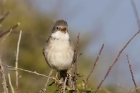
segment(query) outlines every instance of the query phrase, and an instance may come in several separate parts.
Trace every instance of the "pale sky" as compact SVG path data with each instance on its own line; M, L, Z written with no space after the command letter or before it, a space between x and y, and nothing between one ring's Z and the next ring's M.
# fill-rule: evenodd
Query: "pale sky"
M102 71L99 71L100 75L99 82L102 79L110 65L112 64L116 57L119 52L129 39L139 30L140 30L140 18L140 0L31 0L31 1L35 2L34 6L38 6L39 7L35 7L42 13L49 14L55 14L54 22L55 21L59 19L63 19L67 21L69 25L69 29L74 33L75 33L75 37L80 31L81 35L81 40L89 36L83 35L88 32L90 36L94 36L95 32L96 34L96 40L94 40L94 37L93 38L92 42L89 43L85 52L85 54L89 55L89 58L93 58L91 57L97 55L100 48L103 43L105 43L105 47L103 52L102 55L104 56L100 61L99 65L101 66L103 61L106 60L111 59L112 61L107 63L107 65L104 64ZM140 58L139 60L140 54L140 34L135 37L122 54L122 55L119 60L119 61L112 70L110 74L107 78L104 83L111 81L111 83L120 83L124 86L128 86L133 87L133 82L132 82L127 62L125 55L128 54L132 66L133 72L138 86L139 84L140 86ZM109 58L112 53L114 56L113 58ZM114 72L118 73L115 77L113 73ZM126 75L124 78L120 76Z

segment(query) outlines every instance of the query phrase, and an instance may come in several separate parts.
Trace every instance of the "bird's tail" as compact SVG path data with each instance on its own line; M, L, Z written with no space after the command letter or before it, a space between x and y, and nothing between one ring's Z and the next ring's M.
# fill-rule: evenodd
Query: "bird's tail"
M64 70L60 71L60 79L61 81L66 83L67 86L72 87L74 86L74 82L73 79L70 74L71 74L71 71L69 70ZM66 80L66 81L65 82L65 80Z
M64 81L67 76L67 70L61 70L60 73L60 80L63 80Z

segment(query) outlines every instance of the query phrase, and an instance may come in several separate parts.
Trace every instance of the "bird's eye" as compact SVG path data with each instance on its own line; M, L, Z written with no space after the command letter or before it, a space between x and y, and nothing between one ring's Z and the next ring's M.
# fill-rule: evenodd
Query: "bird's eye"
M59 27L56 27L57 30L59 30Z

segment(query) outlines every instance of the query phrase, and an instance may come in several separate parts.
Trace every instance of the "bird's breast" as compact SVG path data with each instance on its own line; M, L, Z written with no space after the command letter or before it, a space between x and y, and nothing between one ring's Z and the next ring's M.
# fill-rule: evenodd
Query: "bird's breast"
M65 70L70 68L73 61L74 51L72 46L71 46L69 41L67 40L59 40L51 39L48 45L46 46L45 51L45 55L47 59L49 65L53 68L57 70Z

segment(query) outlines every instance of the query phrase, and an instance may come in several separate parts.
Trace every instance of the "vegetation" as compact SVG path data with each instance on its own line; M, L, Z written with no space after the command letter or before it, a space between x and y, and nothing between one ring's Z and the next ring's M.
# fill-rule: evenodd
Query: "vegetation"
M0 67L1 79L0 83L2 83L0 86L0 93L14 93L13 90L16 93L44 93L44 90L46 91L45 93L51 93L61 91L59 88L59 83L52 84L51 86L45 86L45 84L47 85L55 81L56 83L56 79L54 77L57 71L53 71L52 75L50 77L49 74L51 70L47 65L43 56L42 51L45 42L50 33L53 23L54 25L53 18L56 16L52 14L44 14L40 13L37 9L36 11L33 4L29 1L10 0L10 1L1 0L0 3L0 40L1 38L0 45ZM123 51L131 41L140 31L138 31L125 45L120 51L118 55L112 64L109 68L101 82L98 84L95 79L89 79L94 76L92 75L97 63L100 56L104 47L104 43L102 46L100 50L99 49L98 57L94 56L95 61L93 64L93 59L88 59L87 55L82 55L81 50L84 51L87 43L90 42L91 38L89 37L82 41L79 40L82 38L79 33L76 39L76 35L72 33L71 37L75 39L74 43L75 45L76 54L78 54L75 56L76 62L76 66L74 63L73 69L73 73L71 74L74 81L74 87L72 88L65 86L66 91L62 91L68 93L74 93L76 88L77 92L78 93L118 93L118 91L115 87L110 85L108 86L102 87L102 84L107 77L111 70L118 60L121 55ZM121 91L122 93L127 92L131 93L136 90L136 93L140 93L138 91L139 87L136 84L130 62L129 63L129 58L127 55L127 58L132 78L135 88L135 89L129 91L125 90ZM123 87L120 85L118 85L118 87ZM90 72L90 68L91 66L91 70Z

